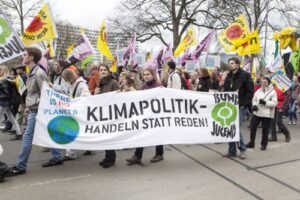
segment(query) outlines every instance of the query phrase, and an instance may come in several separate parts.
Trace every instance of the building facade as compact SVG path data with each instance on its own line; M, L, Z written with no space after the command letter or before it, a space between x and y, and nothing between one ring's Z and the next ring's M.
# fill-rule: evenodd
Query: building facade
M67 50L71 45L75 43L80 34L81 30L82 29L78 26L74 26L70 24L64 23L57 23L56 26L59 38L56 39L54 45L56 52L55 58L58 59L65 60L67 56ZM130 35L126 36L120 32L116 32L108 30L107 33L107 37L109 48L113 54L116 50L119 42L119 47L122 48L127 46L131 36ZM90 41L95 51L95 55L94 60L101 62L107 63L107 61L102 54L98 51L97 46L97 42L99 31L100 30L83 29L84 32Z

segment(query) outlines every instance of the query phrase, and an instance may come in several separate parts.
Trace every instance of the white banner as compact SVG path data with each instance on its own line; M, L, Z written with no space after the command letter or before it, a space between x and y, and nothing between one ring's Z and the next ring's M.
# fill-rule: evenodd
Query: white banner
M44 84L38 113L34 136L33 143L41 146L67 149L98 150L117 149L152 146L166 144L184 144L207 143L238 141L239 137L238 97L236 93L205 93L164 88L157 88L149 90L122 93L118 92L114 92L98 95L72 99L65 95L56 92Z
M281 54L278 54L272 63L270 64L269 69L271 72L276 72L276 71L281 69L282 63Z
M21 76L19 75L17 76L18 84L18 91L21 96L23 95L23 94L26 90L27 89L25 84Z
M143 67L146 63L146 55L142 53L137 53L135 56L136 61L138 65L138 67Z
M19 37L19 35L15 32L8 19L0 7L0 64L15 58L22 55L24 51L24 46Z
M199 65L200 67L213 68L220 67L220 56L218 55L210 55L204 54L199 57Z
M117 61L121 66L123 55L124 54L126 49L124 48L122 49L118 49L116 52Z
M277 70L276 73L275 72L271 78L272 79L272 83L276 85L280 90L284 92L288 90L289 88L293 86L293 84L294 84L292 80L290 80L282 70Z
M185 67L188 72L190 72L190 73L195 71L195 68L196 70L198 66L197 65L197 60L186 60L186 62Z

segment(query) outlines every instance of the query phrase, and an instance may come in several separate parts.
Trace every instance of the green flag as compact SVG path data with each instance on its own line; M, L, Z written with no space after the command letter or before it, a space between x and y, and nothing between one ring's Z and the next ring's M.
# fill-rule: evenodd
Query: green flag
M276 40L275 42L275 46L274 59L276 58L279 52L279 40Z
M94 55L89 55L91 56L88 56L82 60L81 64L81 68L84 69L85 69L90 62L94 59Z
M292 54L291 59L291 63L292 65L294 70L294 74L297 74L299 68L300 60L300 46L299 46L298 50Z

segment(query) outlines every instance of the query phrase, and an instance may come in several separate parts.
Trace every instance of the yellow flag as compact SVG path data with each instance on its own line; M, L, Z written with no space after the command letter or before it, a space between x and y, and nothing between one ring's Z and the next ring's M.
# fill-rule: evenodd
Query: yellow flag
M226 52L232 52L235 48L235 46L239 46L244 43L248 40L249 28L248 23L243 14L242 14L232 22L218 37L219 41L223 47Z
M254 82L255 80L256 82L256 72L258 67L259 69L259 60L255 57L253 60L251 72L251 76Z
M26 46L43 41L50 40L57 38L57 32L55 24L49 3L46 3L37 14L34 18L21 37L21 38L23 42Z
M25 67L25 71L28 75L30 71L30 69L28 65L27 64Z
M47 41L47 47L49 50L49 56L50 58L54 58L55 54L55 51L53 47L53 44L51 40Z
M232 51L237 53L238 55L243 56L247 55L256 54L260 53L261 49L260 48L260 44L258 32L259 31L255 30L247 36L247 41L240 45L241 46L236 46Z
M196 35L194 29L190 27L187 31L187 32L184 38L183 39L179 44L174 53L174 57L178 57L180 55L185 52L185 50L192 46L196 45L197 41L196 40Z
M115 58L112 62L111 71L111 72L116 73L117 71L117 63Z
M297 29L298 28L292 27L285 27L278 33L273 35L275 40L278 39L280 40L280 49L285 49L289 46L292 50L293 52L297 51L297 43L296 45L297 39L294 33Z
M74 45L76 44L71 44L73 45L70 45L66 51L67 52L67 56L68 58L70 54L74 48Z
M106 26L104 21L103 20L101 27L100 26L100 31L98 36L97 47L100 52L109 60L114 60L114 58L111 52L107 43Z

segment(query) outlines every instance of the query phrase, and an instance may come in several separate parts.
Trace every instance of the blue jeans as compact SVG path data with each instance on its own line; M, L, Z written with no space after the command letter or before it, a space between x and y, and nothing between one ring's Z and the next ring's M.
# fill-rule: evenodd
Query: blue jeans
M246 147L244 143L243 137L241 131L241 125L245 118L246 114L246 108L242 108L244 107L240 108L239 109L239 116L240 128L239 132L240 136L239 147L240 151L242 152L246 151ZM237 153L236 146L237 142L229 142L229 148L228 150L229 154L234 155L238 154Z
M32 143L34 132L36 120L36 117L37 113L30 112L27 117L27 124L25 132L23 136L22 143L22 147L19 155L17 160L16 167L21 170L26 170L27 164L31 150L32 146Z
M296 101L292 99L291 98L289 105L289 119L292 123L294 118L295 120L296 122L297 120L297 115L296 111L297 113Z
M57 161L62 161L63 159L63 155L62 157L61 153L59 149L51 149L52 159L56 160Z

